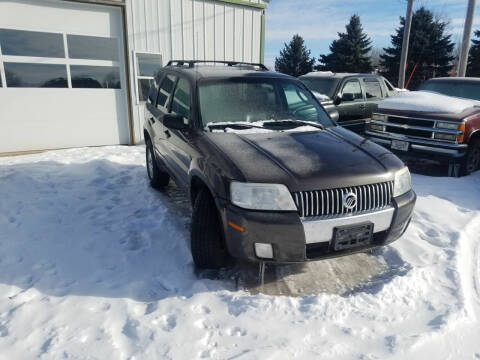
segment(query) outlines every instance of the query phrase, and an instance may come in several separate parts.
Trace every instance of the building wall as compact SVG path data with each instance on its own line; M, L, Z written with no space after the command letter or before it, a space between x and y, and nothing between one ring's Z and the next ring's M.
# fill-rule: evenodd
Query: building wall
M130 61L130 72L132 88L133 134L134 142L141 142L143 138L143 104L138 101L135 73L135 65L134 52L158 53L162 55L163 66L171 59L229 60L251 62L260 62L262 51L262 21L264 1L258 0L250 0L250 2L261 6L255 7L236 4L232 1L196 0L128 0L126 4L126 12L128 47L128 54Z

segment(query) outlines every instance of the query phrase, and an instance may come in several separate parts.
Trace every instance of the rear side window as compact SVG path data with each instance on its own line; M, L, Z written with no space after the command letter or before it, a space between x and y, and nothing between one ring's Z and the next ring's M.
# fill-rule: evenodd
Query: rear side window
M381 86L378 80L374 79L364 79L364 84L366 96L367 99L371 99L382 98L382 93Z
M159 89L157 85L156 85L154 81L148 92L148 102L151 104L155 105L155 102L157 98Z
M172 103L171 111L176 114L183 116L186 120L190 118L190 86L188 81L183 78L180 78L176 87Z
M360 83L358 80L350 80L344 85L342 93L343 98L345 98L355 100L363 99Z
M157 100L157 108L161 109L161 110L166 112L167 110L168 99L169 99L173 90L173 88L177 78L173 75L169 75L165 76L160 86L160 89Z

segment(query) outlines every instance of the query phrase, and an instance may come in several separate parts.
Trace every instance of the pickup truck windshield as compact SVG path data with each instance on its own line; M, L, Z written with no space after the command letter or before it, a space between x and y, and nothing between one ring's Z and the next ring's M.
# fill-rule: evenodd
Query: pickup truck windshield
M328 96L331 98L333 98L340 79L334 78L324 77L326 78L318 77L302 77L300 80L311 90Z
M421 90L434 92L449 96L457 97L475 100L480 100L480 82L476 83L470 82L448 81L427 81L419 86L418 90Z
M327 127L334 125L325 111L311 95L311 94L295 81L271 78L250 78L241 77L224 79L204 80L199 83L199 97L201 117L204 125L215 123L233 122L248 123L276 120L297 120L315 122Z

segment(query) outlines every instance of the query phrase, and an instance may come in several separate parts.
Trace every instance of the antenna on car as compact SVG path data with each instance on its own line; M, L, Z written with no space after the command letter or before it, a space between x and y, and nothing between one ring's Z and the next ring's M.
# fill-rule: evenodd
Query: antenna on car
M230 61L208 60L170 60L167 64L167 66L172 66L183 67L194 68L198 64L222 64L226 65L230 67L239 66L239 67L244 66L248 66L257 67L261 70L266 71L270 71L264 64L258 63L254 63L234 61Z

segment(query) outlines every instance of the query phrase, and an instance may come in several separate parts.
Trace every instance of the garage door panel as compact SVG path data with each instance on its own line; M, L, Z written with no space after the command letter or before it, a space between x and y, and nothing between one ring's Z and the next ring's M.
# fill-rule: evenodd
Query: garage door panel
M129 144L128 112L121 14L120 8L53 1L26 1L0 1L0 46L5 46L6 54L0 54L0 65L3 86L0 90L0 152L22 151L97 145Z
M23 1L16 0L14 1L2 0L0 3L0 24L6 28L28 28L32 30L43 31L50 31L53 29L63 32L75 33L87 35L91 34L101 36L121 36L123 27L120 8L105 6L47 0Z
M35 91L30 91L31 96L27 99L23 95L23 89L0 89L0 107L2 115L0 121L0 152L22 151L85 146L91 146L117 144L127 144L129 140L128 128L124 126L125 118L123 114L117 113L118 103L124 101L122 92L118 90L105 90L101 89L96 91L80 89L70 89L74 96L59 92L54 89L42 89L36 90L42 92L41 96L35 96ZM101 102L102 106L95 106Z

